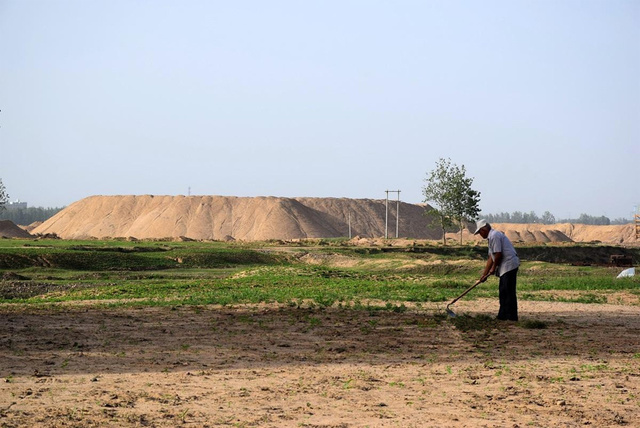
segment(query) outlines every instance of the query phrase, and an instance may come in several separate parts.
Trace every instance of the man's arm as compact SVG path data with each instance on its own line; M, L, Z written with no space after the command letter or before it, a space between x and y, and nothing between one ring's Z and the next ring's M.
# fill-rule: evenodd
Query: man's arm
M486 281L486 280L490 275L490 273L493 268L494 262L494 260L490 255L487 260L486 264L481 277L476 283L477 284L481 283Z
M496 270L498 270L502 260L502 252L497 252L493 254L494 256L493 265L489 272L489 276L494 274Z
M498 268L501 262L502 258L502 252L493 253L493 257L489 256L486 263L485 268L482 274L482 276L477 282L477 284L487 281L486 280L489 276L493 275Z

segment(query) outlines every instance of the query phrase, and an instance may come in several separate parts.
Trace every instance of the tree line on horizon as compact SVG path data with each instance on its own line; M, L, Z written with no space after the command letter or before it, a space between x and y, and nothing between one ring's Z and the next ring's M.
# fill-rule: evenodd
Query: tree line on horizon
M485 219L490 223L504 223L527 224L535 223L544 224L571 223L575 224L596 225L621 225L630 223L630 220L623 218L619 218L612 220L605 216L592 216L585 213L581 214L578 218L568 219L557 219L550 211L546 211L539 217L534 211L528 212L515 211L512 213L504 212L496 214L482 214L481 217Z
M9 220L18 225L27 225L39 221L44 221L51 217L63 209L64 208L52 208L34 207L20 208L7 205L9 202L9 195L1 179L0 180L0 220Z
M10 206L0 212L0 220L9 220L18 225L29 225L35 222L43 222L52 217L64 208L63 207L59 208L30 207L24 208L15 208Z

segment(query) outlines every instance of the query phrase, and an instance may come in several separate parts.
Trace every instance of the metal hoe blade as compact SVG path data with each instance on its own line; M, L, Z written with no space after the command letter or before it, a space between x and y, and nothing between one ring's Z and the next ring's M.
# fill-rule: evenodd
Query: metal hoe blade
M456 317L456 315L450 308L449 310L449 305L447 305L446 310L448 316L452 318L455 317Z

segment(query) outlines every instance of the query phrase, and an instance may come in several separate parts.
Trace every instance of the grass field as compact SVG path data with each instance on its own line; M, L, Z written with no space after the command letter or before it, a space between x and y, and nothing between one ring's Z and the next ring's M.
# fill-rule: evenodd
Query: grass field
M401 302L441 302L450 300L461 293L477 279L484 263L484 249L469 247L444 248L434 245L428 252L386 251L379 248L346 247L342 241L313 241L307 246L288 246L275 243L231 244L210 242L44 241L2 240L0 244L0 272L4 275L0 291L0 302L34 304L68 301L87 301L142 305L227 305L269 302L296 304L304 302L321 306L343 305L352 306L372 301L394 304ZM638 296L638 278L615 279L621 268L598 265L585 266L523 259L519 275L519 298L525 300L553 300L602 304L621 291ZM480 287L466 298L496 297L497 290L488 284ZM538 247L536 253L544 253L545 247Z

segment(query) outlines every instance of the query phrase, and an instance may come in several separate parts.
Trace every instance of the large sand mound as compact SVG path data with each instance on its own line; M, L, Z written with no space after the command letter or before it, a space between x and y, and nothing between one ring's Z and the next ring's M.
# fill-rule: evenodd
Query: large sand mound
M351 236L380 237L385 235L385 200L326 198L236 197L214 196L144 196L93 196L81 200L64 209L35 229L34 234L54 233L65 239L119 237L134 237L140 239L151 239L185 237L194 239L221 240L231 237L238 240L258 240L344 237L349 236L349 218L351 223ZM425 218L423 205L400 203L400 234L422 239L440 239L439 231L428 227L430 222ZM389 205L388 235L395 236L395 201Z
M599 243L633 245L639 244L635 237L635 228L634 224L602 226L566 223L546 225L540 224L528 224L494 223L492 227L505 233L510 240L515 243L548 243L571 242ZM483 238L473 235L473 230L464 230L463 235L463 241L474 240L479 241ZM459 235L455 233L448 233L447 238L453 240L459 240Z
M549 225L537 224L511 224L504 223L492 225L497 229L504 231L507 236L514 242L538 242L542 243L551 242L599 242L613 244L627 244L636 242L635 237L635 229L632 224L622 225L601 226L577 224L566 223Z
M10 220L0 220L0 237L5 238L29 238L32 236L28 232L16 225Z
M33 234L53 233L65 239L120 237L134 237L139 239L188 238L202 240L224 240L231 238L247 241L260 240L348 237L351 222L351 235L369 238L385 237L385 200L334 198L229 197L223 196L132 196L93 196L77 201L34 229ZM592 226L572 224L541 225L537 224L495 224L494 227L505 232L512 241L528 243L569 242L600 242L614 244L636 244L634 225L612 226ZM400 203L399 236L414 239L441 240L441 232L424 216L425 206L421 204ZM396 223L396 201L389 201L388 237L395 237ZM467 230L463 235L463 241L482 239ZM450 239L459 239L458 234L447 234Z
M515 243L547 243L574 242L618 244L635 245L639 243L635 237L635 228L634 224L604 226L564 223L547 225L541 224L528 224L494 223L492 227L505 233L510 240ZM463 232L463 241L474 240L479 241L483 238L472 235L474 227ZM447 238L453 240L459 240L459 234L453 233L448 233Z

